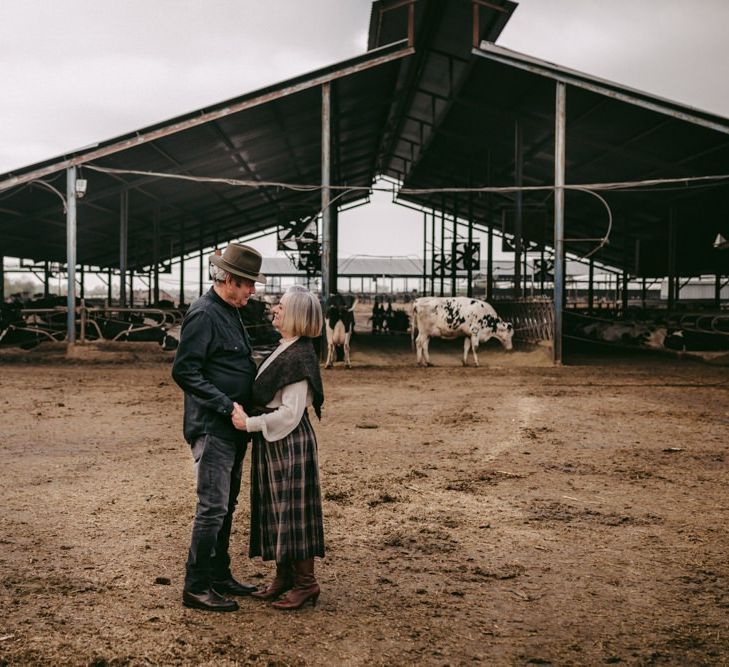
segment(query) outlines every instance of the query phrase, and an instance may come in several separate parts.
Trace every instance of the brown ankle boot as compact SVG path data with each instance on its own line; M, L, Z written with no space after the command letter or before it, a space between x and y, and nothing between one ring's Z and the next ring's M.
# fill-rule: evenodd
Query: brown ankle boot
M302 561L293 561L294 575L294 586L284 597L281 601L272 603L272 607L277 609L288 610L298 609L304 605L307 601L311 600L312 606L315 606L320 593L320 588L314 576L314 558L310 558Z
M293 587L294 583L294 571L290 562L285 562L280 564L276 563L276 575L273 581L265 589L252 593L252 597L264 600L272 600Z

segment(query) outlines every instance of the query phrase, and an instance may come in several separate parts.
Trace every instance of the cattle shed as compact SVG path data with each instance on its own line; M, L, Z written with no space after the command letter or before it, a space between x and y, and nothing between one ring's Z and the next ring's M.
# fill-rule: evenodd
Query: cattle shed
M423 245L431 275L454 294L459 263L467 273L469 294L476 267L472 259L474 228L488 231L486 274L492 283L492 234L512 240L514 254L514 300L524 299L522 259L528 251L553 255L554 360L560 363L566 256L589 259L620 272L624 280L668 278L668 307L673 304L683 277L715 275L718 295L729 268L720 238L729 238L729 177L729 120L500 47L495 43L518 3L507 0L378 0L372 3L368 51L361 56L0 176L0 255L27 260L46 272L49 261L65 265L68 276L68 342L73 343L77 270L119 275L123 304L128 276L149 274L157 297L159 268L178 258L199 255L201 276L206 252L231 239L249 239L277 228L296 236L310 222L320 220L321 294L336 292L338 211L365 202L378 177L392 181L398 202L424 212Z

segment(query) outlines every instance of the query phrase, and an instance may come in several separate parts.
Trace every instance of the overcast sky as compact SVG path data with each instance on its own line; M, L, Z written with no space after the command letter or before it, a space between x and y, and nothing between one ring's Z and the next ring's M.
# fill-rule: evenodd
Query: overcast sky
M38 161L221 101L364 52L370 11L370 0L147 0L0 0L0 173ZM729 0L522 0L497 44L729 117L729 53L726 32L729 21ZM340 254L422 254L422 216L378 203L341 216ZM385 248L359 222L368 219L403 225L399 245Z

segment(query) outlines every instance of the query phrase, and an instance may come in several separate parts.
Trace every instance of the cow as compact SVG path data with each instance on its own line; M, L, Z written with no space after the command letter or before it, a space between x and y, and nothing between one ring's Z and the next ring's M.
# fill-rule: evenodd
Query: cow
M357 303L357 298L348 308L341 298L332 302L327 309L325 326L328 350L325 368L331 368L335 359L336 348L343 348L345 368L351 368L350 355L350 341L354 328L354 310Z
M512 341L514 330L512 324L501 320L492 306L486 302L467 297L422 297L415 300L413 308L411 327L411 338L415 343L418 365L431 366L428 351L430 337L440 337L446 339L464 338L463 365L466 367L469 347L472 351L475 366L479 365L476 351L480 342L484 342L491 338L495 338L500 341L506 350L511 350L513 346Z
M668 350L681 351L685 349L684 332L661 325L646 322L628 321L613 321L595 320L577 326L575 332L578 337L583 337L610 344L634 347L642 347L657 350Z

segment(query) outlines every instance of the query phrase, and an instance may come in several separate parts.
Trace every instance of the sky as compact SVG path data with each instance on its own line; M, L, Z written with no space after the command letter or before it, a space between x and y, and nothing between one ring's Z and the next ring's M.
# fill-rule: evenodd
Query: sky
M276 0L264 3L245 0L0 0L0 174L302 74L365 52L371 2L367 0ZM729 25L729 0L521 0L497 44L729 118L729 49L725 28ZM390 195L374 195L372 204L340 215L340 257L355 255L422 256L422 215L390 204ZM265 255L274 254L274 239L255 242Z

